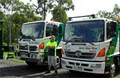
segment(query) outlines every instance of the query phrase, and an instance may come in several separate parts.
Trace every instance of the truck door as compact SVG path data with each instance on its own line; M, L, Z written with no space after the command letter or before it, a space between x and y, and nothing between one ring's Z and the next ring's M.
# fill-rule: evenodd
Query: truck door
M54 35L56 38L57 34L57 25L52 24L48 23L46 26L46 31L45 32L46 34L44 35L46 35L44 43L45 43L45 47L47 43L49 41L50 41L52 35ZM47 49L45 49L45 53L46 51L45 55L47 55L47 51L46 53Z
M58 26L53 24L47 24L46 29L46 41L48 39L53 35L56 37L58 36L58 32L57 34L58 30ZM56 40L57 40L58 39L56 39Z

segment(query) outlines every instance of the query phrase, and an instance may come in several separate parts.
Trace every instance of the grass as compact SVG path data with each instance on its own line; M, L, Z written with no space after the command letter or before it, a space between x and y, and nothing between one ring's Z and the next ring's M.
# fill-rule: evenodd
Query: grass
M8 58L8 60L12 61L17 62L25 63L25 61L17 59L16 58L14 52L3 52L3 59L7 59L8 56L8 54L13 55L13 58Z
M118 75L117 78L120 78L120 75Z
M119 74L114 78L120 78L120 74Z
M21 60L20 60L13 58L14 59L10 59L10 61L18 62L25 63L25 61Z

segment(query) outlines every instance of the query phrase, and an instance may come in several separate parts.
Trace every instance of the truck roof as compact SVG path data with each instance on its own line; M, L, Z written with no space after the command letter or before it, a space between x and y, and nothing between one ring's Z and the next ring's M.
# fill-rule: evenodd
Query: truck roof
M98 20L111 21L113 21L111 19L103 18L94 18L90 19L82 19L78 20L68 21L67 23L75 22L86 21Z
M50 21L34 21L30 22L22 23L25 24L37 23L44 22L45 23L49 23L60 24L62 22L58 22Z

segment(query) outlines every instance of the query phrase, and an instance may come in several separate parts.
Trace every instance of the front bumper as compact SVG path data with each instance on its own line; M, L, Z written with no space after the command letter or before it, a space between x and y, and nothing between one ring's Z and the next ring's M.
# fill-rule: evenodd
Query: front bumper
M37 62L39 64L44 62L44 58L45 58L43 53L35 53L31 52L33 53L24 52L20 53L22 52L17 52L15 53L16 59L18 59L31 62Z
M99 74L104 74L105 70L105 62L92 62L84 61L72 60L64 58L61 59L62 68L66 68L65 69L77 71L90 73Z

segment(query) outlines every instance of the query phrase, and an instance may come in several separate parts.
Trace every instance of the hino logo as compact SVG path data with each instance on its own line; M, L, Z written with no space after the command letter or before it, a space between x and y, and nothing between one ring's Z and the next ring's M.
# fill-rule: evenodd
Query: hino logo
M75 55L78 57L80 57L82 55L81 51L76 51Z

